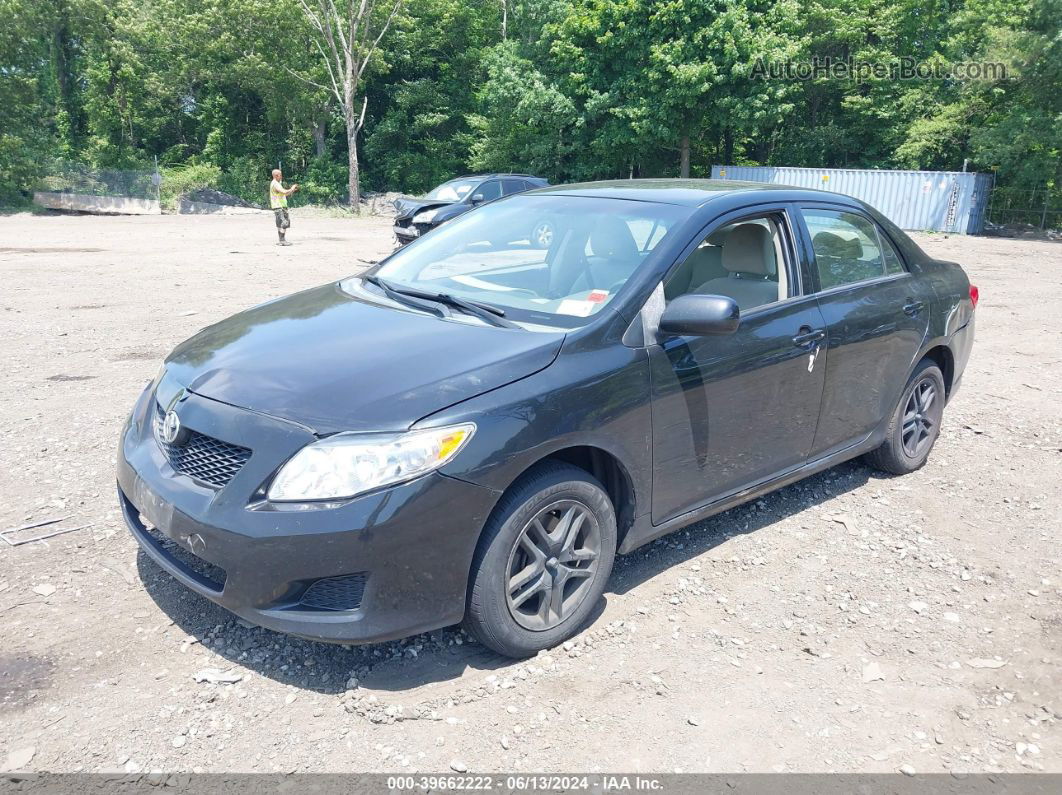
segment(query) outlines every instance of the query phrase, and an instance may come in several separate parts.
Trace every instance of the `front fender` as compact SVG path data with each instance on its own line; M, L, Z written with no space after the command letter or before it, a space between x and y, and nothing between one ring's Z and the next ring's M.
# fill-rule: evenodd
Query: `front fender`
M650 503L652 468L649 366L646 350L627 348L615 340L600 345L583 339L566 342L555 362L537 374L436 413L418 423L419 427L475 422L478 430L466 448L441 470L444 474L502 492L537 462L568 447L595 447L615 457L629 477L637 512L647 511Z

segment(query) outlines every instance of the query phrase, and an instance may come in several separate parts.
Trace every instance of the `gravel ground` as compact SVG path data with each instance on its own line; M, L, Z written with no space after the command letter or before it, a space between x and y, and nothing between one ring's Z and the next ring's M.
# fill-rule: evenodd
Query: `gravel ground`
M0 218L0 454L0 529L59 515L89 527L42 543L0 548L0 767L50 771L861 771L1062 771L1062 403L1062 244L1021 240L920 236L928 252L962 262L981 289L977 344L961 390L946 412L944 432L928 465L915 475L889 479L851 462L655 543L619 560L597 622L574 641L519 665L496 657L453 628L385 645L347 648L314 644L252 627L183 589L142 555L121 523L114 496L114 454L122 419L168 349L202 326L258 302L356 271L391 248L388 220L315 217L295 212L288 249L276 248L271 216L113 218L13 216Z

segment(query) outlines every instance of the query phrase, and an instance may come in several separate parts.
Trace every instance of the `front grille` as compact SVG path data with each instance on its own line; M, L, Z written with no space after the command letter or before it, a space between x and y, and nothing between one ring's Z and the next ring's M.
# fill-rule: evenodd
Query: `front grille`
M365 571L353 574L334 577L318 580L311 585L300 599L300 606L323 610L341 611L358 609L361 605L367 577Z
M199 557L164 534L157 529L145 523L144 530L172 563L186 574L191 576L205 586L220 593L223 591L227 576L226 570Z
M228 484L251 456L251 449L228 443L190 429L183 430L184 437L176 444L168 444L162 440L161 427L165 412L157 402L153 426L155 438L175 471L212 486L220 488Z

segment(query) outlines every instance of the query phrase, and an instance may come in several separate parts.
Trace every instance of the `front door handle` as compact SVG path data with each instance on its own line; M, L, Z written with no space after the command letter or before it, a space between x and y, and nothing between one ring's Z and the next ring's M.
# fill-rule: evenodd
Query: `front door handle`
M793 344L799 347L803 347L813 343L817 343L826 337L826 333L824 329L811 330L809 326L803 326L797 335L792 338Z
M916 316L924 307L926 303L909 298L907 299L909 302L904 305L903 310L908 316Z

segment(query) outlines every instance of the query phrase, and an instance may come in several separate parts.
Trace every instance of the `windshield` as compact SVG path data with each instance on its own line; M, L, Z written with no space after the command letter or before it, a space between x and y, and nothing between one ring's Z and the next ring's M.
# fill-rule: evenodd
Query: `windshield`
M468 195L482 180L481 178L467 178L463 179L457 179L441 184L428 193L425 198L435 200L456 202Z
M557 326L579 326L607 306L675 223L688 216L689 208L618 199L540 195L522 195L483 206L454 219L388 258L373 274L394 286L438 294L442 293L499 307L513 320Z

